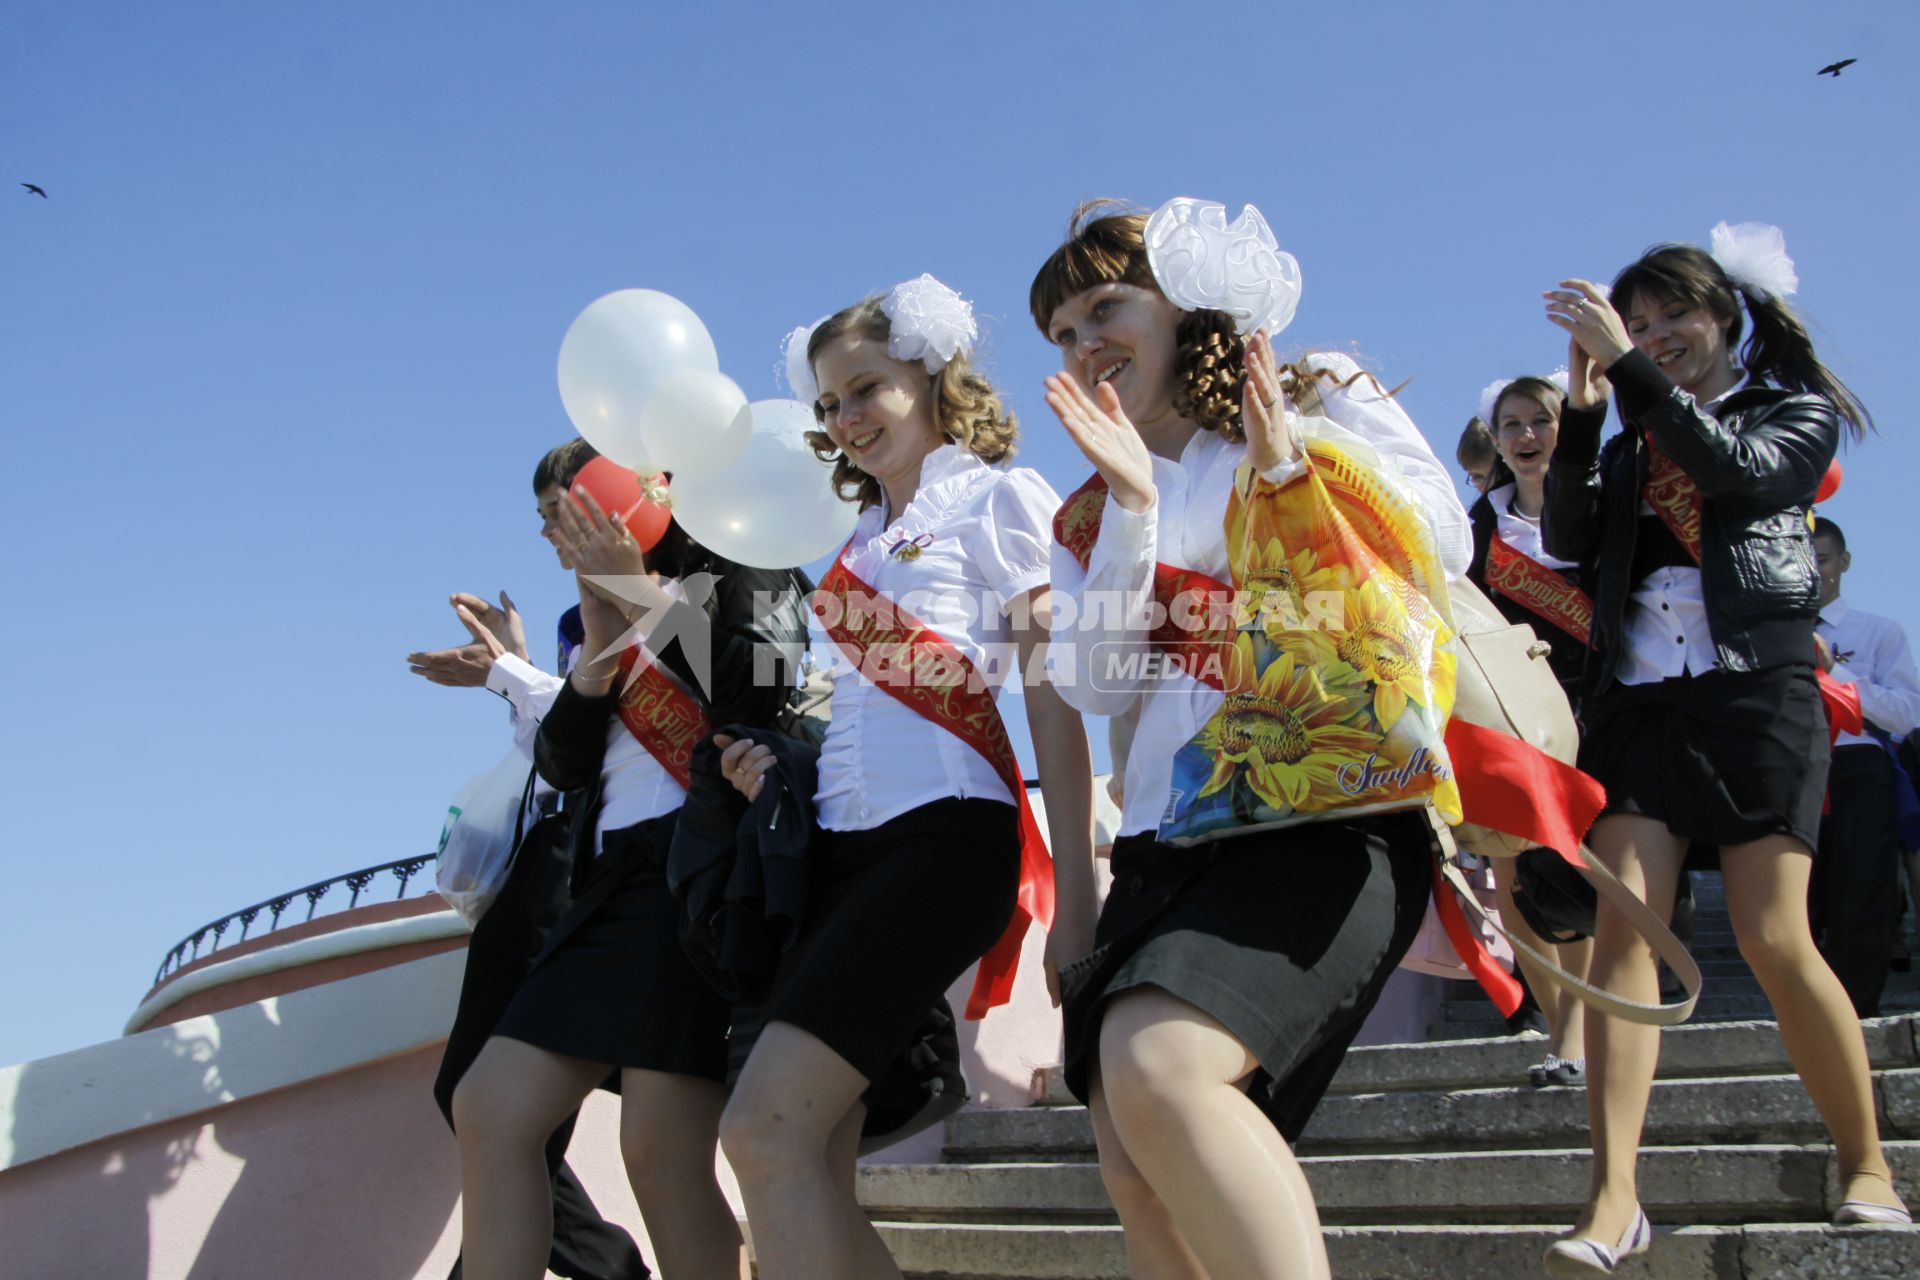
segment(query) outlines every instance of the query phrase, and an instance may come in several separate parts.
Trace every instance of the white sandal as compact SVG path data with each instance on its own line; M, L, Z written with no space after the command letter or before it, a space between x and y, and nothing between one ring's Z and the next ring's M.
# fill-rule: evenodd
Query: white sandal
M1643 1209L1636 1204L1635 1216L1617 1245L1611 1248L1589 1237L1571 1236L1556 1241L1544 1252L1543 1261L1549 1276L1570 1280L1614 1273L1622 1262L1647 1251L1651 1241L1651 1227Z

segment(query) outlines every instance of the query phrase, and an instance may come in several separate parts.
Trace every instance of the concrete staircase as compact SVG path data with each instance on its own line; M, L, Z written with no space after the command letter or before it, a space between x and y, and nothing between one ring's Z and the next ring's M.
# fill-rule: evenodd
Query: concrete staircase
M1344 1280L1533 1276L1544 1246L1569 1225L1585 1196L1590 1165L1584 1090L1528 1088L1524 1069L1541 1054L1541 1040L1501 1037L1355 1049L1298 1148L1324 1219L1334 1274ZM1758 1277L1910 1277L1920 1272L1920 1230L1825 1227L1838 1196L1823 1127L1784 1057L1775 1026L1721 1012L1712 1020L1664 1032L1661 1069L1650 1106L1640 1180L1643 1202L1657 1229L1653 1250L1618 1274L1667 1280L1751 1280ZM1089 1117L1051 1082L1041 1104L1024 1110L967 1112L949 1122L945 1164L863 1167L860 1194L907 1275L975 1280L1104 1280L1127 1276L1118 1226L1099 1180ZM1865 1023L1883 1135L1902 1190L1920 1197L1920 1018L1904 1014ZM1718 949L1725 918L1711 887L1704 887L1696 946ZM1436 1028L1463 1028L1443 1011ZM1709 977L1709 992L1739 975Z
M1702 970L1705 985L1691 1021L1698 1023L1771 1018L1771 1009L1748 965L1741 959L1726 909L1722 880L1717 873L1694 874L1695 916L1690 949ZM1429 1040L1476 1038L1503 1034L1504 1024L1500 1014L1472 982L1455 983L1429 1030ZM1920 971L1890 973L1880 1005L1884 1015L1920 1012ZM1905 933L1911 954L1920 954L1911 932Z

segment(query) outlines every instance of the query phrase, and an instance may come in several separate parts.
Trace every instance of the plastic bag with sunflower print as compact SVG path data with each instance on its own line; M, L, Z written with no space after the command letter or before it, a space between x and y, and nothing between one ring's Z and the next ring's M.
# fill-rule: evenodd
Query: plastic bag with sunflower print
M1188 844L1239 832L1434 804L1446 822L1459 822L1461 802L1443 737L1454 700L1455 666L1444 572L1422 512L1382 474L1378 458L1360 438L1319 417L1306 420L1305 464L1278 487L1241 465L1225 521L1239 628L1225 661L1224 703L1174 759L1171 799L1158 835L1171 843Z

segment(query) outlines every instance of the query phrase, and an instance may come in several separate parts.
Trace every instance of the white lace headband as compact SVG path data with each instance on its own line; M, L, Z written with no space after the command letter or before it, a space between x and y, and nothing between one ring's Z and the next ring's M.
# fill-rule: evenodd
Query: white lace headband
M1484 388L1480 395L1478 417L1491 428L1498 431L1493 416L1502 394L1516 379L1498 379ZM1569 391L1569 375L1567 367L1563 366L1546 376L1546 380L1558 387L1564 396Z
M971 305L958 293L929 274L924 274L897 285L882 300L879 307L890 323L889 354L897 360L920 361L930 374L938 374L958 353L970 354L979 336ZM813 331L828 317L823 316L811 324L794 328L785 339L784 356L786 379L795 399L811 406L819 398L819 387L806 351Z
M1245 205L1239 218L1229 225L1224 204L1183 197L1168 201L1149 217L1143 234L1150 268L1165 297L1184 310L1214 309L1230 314L1243 337L1263 329L1271 336L1283 330L1293 318L1303 286L1297 259L1280 249L1266 221L1253 205Z
M1797 292L1798 280L1795 265L1785 249L1783 232L1775 225L1752 222L1732 224L1722 221L1711 230L1709 253L1732 281L1763 297L1787 297Z

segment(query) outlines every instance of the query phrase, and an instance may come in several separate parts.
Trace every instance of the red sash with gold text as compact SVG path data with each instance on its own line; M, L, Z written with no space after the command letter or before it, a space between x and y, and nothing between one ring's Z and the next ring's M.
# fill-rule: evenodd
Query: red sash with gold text
M1018 807L1021 843L1019 884L1014 915L1002 937L982 959L964 1012L967 1019L981 1019L990 1008L1009 1002L1022 945L1030 922L1048 930L1053 922L1055 893L1052 862L1029 801L1026 786L991 688L966 656L947 639L909 615L846 568L843 551L819 586L814 605L829 636L876 686L935 725L955 735L987 760L1009 789ZM836 618L831 618L820 596L833 597L838 606Z
M1485 570L1488 586L1518 603L1583 643L1588 641L1594 610L1592 599L1558 572L1515 549L1495 531L1489 544Z
M1703 500L1696 482L1688 475L1648 437L1647 442L1650 456L1648 477L1643 497L1688 552L1696 565L1701 561L1701 531Z
M624 651L617 662L621 690L617 713L632 735L683 788L689 785L691 756L696 745L711 734L714 728L699 702L656 663L649 663L637 676L633 674L640 652L638 645Z
M1228 654L1232 648L1235 631L1232 588L1203 573L1156 562L1152 591L1164 617L1148 636L1152 648L1172 654L1181 670L1223 693ZM1054 536L1085 570L1098 535L1109 486L1097 473L1065 500L1054 519Z

